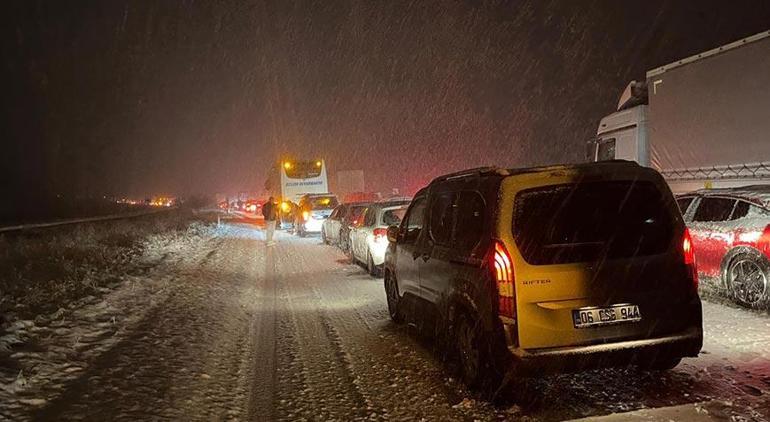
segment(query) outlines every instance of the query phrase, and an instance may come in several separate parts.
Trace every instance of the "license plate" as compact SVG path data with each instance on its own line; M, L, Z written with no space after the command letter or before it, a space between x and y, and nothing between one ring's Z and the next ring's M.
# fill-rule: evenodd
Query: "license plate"
M576 309L572 311L574 328L583 328L627 322L634 322L642 320L638 305L622 304L604 308L588 308Z

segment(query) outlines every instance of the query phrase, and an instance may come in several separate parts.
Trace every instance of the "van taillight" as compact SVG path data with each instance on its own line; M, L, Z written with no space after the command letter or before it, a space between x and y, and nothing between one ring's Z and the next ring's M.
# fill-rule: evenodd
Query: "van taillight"
M494 241L494 252L492 255L492 266L498 292L499 308L500 315L511 318L515 318L515 292L513 267L510 256L502 242Z
M695 259L694 249L691 236L689 230L685 229L683 240L683 246L684 264L688 267L693 284L696 291L698 287L698 274Z

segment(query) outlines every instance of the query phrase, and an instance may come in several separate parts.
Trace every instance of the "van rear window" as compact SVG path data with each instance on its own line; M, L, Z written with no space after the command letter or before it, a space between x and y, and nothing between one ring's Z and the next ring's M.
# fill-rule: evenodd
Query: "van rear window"
M512 227L515 241L525 260L532 265L542 265L592 261L658 254L664 252L670 244L674 229L673 218L662 192L652 182L616 181L606 181L558 185L525 190L516 194Z

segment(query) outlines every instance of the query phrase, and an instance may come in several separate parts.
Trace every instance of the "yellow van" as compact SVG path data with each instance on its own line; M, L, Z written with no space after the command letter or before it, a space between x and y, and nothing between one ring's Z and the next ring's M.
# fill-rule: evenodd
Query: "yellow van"
M516 169L481 168L440 176L416 194L400 225L388 227L389 244L384 265L384 281L390 317L397 322L415 319L436 322L436 327L456 346L463 378L471 387L498 384L505 373L526 374L634 364L650 369L671 369L684 357L697 357L702 345L702 316L692 244L671 191L657 172L628 161Z

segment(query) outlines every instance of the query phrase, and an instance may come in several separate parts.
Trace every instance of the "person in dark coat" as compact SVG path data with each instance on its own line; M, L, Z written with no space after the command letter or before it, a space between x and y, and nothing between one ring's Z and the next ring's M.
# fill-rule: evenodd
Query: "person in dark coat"
M275 202L275 198L271 196L265 204L263 205L262 210L266 225L266 236L267 246L275 245L275 241L273 239L276 226L276 222L278 215L278 206Z

